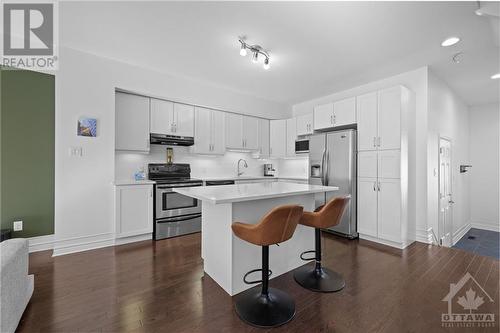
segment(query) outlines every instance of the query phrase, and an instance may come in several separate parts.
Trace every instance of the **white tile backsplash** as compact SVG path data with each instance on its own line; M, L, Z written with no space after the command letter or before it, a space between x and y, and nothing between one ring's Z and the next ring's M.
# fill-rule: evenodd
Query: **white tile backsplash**
M277 171L276 176L288 177L307 178L308 158L276 160L278 159L259 159L253 158L251 153L235 152L227 152L222 156L215 156L192 154L189 147L174 147L174 163L189 163L191 166L191 176L196 178L211 177L233 177L237 175L237 162L241 157L247 161L248 168L242 168L246 176L263 176L263 164L271 162ZM151 150L149 154L133 153L120 151L116 151L115 158L115 180L124 180L133 178L134 174L142 168L147 172L147 167L148 163L166 163L166 146L151 145Z

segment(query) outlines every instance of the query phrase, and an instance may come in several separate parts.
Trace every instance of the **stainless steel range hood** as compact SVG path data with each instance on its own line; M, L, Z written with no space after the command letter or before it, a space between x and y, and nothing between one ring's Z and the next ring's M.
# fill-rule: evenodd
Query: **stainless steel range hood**
M192 146L194 143L194 138L192 137L188 137L171 135L159 134L151 133L150 136L150 144L162 145L185 146Z

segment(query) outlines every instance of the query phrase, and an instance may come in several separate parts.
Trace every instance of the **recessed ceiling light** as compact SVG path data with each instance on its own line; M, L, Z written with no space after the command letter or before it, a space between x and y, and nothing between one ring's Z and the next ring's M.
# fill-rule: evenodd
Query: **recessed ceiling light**
M458 37L450 37L446 39L441 43L441 46L446 47L454 45L460 41L460 38Z
M492 74L491 79L500 79L500 73L498 73L493 75Z

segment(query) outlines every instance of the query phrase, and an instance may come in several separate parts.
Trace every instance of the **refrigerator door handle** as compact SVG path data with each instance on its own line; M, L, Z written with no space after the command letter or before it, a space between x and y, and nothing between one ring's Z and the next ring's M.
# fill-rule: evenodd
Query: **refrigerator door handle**
M326 151L326 147L322 154L321 171L321 175L322 185L326 186L325 169L325 163Z
M330 155L329 151L326 151L326 160L325 167L326 165L325 178L325 186L328 186L329 184L328 173L329 175L330 169L330 161L329 157Z

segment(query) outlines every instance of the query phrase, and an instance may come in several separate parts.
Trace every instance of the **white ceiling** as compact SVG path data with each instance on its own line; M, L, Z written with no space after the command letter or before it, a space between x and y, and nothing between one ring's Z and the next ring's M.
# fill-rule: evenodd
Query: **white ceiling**
M470 105L499 102L500 80L491 80L489 76L500 71L498 35L493 27L499 24L498 17L477 16L473 13L477 8L477 2L211 2L60 2L60 32L61 44L96 54L215 84L270 100L291 104L345 89L377 79L427 65L444 80ZM238 35L246 35L248 43L257 43L269 50L271 57L271 69L266 71L246 58L239 56ZM458 45L447 48L440 47L441 40L454 34L463 38ZM452 54L459 51L465 52L461 64L451 63Z

